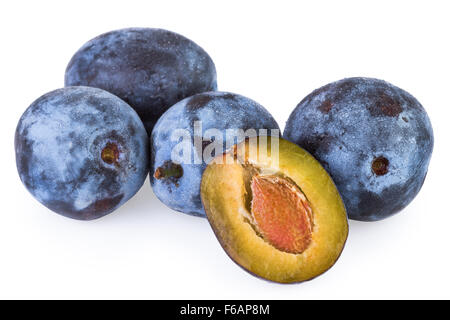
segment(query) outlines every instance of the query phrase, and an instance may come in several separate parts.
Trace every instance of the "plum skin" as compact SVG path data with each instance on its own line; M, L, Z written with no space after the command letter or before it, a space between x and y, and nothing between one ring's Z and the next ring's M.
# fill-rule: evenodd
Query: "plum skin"
M67 87L47 93L33 102L20 118L15 135L16 164L20 178L27 189L37 200L51 210L64 216L80 220L90 220L102 217L118 208L134 195L144 183L148 170L148 137L141 121L135 111L122 100L103 90L89 87Z
M110 92L121 98L136 110L143 122L149 135L159 116L172 105L186 97L205 91L213 91L217 89L215 66L208 54L200 47L192 41L176 33L161 29L143 28L130 28L112 31L101 35L89 41L77 51L68 64L65 75L65 86L88 86L100 88Z
M314 91L301 101L289 117L284 132L284 137L304 148L317 158L333 178L344 200L349 218L362 221L377 221L388 217L402 210L415 198L424 183L433 148L434 141L432 127L426 112L420 103L411 95L405 91L384 81L370 78L348 78L327 85Z
M222 131L225 140L225 129L270 129L279 129L277 122L263 106L248 98L237 94L225 92L209 92L198 94L180 101L164 113L155 125L150 138L151 151L150 168L150 181L154 192L158 199L171 208L177 211L205 218L206 214L202 205L200 195L200 186L202 174L207 165L204 160L199 164L192 163L186 164L178 164L180 176L173 179L158 179L158 169L172 162L171 153L178 141L171 141L171 133L178 128L188 130L192 138L194 134L194 122L201 121L203 133L208 129L215 128ZM192 154L199 154L191 142Z

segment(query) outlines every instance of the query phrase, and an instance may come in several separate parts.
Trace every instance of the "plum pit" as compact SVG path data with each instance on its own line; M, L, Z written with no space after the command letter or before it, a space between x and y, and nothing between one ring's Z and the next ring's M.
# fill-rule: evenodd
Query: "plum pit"
M313 215L312 210L305 196L297 185L285 178L275 175L253 175L251 182L251 190L252 194L251 207L251 213L255 230L262 238L278 250L288 253L299 254L303 252L308 248L312 241L313 223Z

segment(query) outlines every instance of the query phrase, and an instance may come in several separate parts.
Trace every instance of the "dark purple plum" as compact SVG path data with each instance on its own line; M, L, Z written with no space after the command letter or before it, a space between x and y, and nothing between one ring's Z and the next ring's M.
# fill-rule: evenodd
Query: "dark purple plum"
M420 103L411 95L405 91L384 81L370 78L348 78L327 85L314 91L301 101L289 117L284 133L284 137L304 148L319 160L332 177L341 193L350 218L363 221L374 221L386 218L400 211L408 205L418 193L424 182L433 149L433 130L426 112Z
M279 127L277 123L267 110L255 101L237 94L222 92L210 92L198 94L180 101L164 113L156 124L151 135L151 143L150 180L155 194L163 203L174 210L193 215L205 217L206 215L201 202L200 193L200 186L202 174L208 162L213 156L222 153L229 146L242 141L247 137L259 135L279 135ZM181 155L183 159L174 159L174 155Z
M15 135L15 148L18 173L24 185L37 200L50 209L62 215L79 220L89 220L101 217L117 209L135 194L142 186L148 172L148 137L141 121L135 111L123 101L115 96L100 89L85 87L68 87L50 92L37 99L23 114L18 124Z
M185 98L201 92L216 90L216 70L213 62L207 53L200 47L192 41L178 34L163 29L141 28L131 28L113 31L99 36L91 40L81 47L68 64L65 75L65 86L88 86L100 88L109 91L122 99L135 109L141 118L149 135L153 126L164 111L177 102Z

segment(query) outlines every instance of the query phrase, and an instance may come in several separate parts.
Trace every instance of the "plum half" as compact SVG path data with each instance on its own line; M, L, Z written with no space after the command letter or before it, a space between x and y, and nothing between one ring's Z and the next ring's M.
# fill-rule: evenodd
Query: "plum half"
M207 167L203 175L201 185L201 196L207 217L217 238L230 258L247 271L266 280L282 283L291 283L309 280L323 273L333 266L342 252L348 233L348 224L346 212L343 202L331 178L319 163L307 152L291 142L273 137L263 137L267 141L263 144L260 137L248 139L213 160Z

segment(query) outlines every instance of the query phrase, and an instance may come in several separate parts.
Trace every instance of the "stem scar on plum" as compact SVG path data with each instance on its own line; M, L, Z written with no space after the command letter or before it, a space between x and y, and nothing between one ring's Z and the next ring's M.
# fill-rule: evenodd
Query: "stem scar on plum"
M112 164L117 164L119 158L120 152L120 151L116 143L108 142L101 152L101 159L106 163L111 165Z
M376 157L372 162L372 165L371 165L373 173L374 173L378 176L382 176L388 173L389 160L382 156L378 156L380 157Z
M164 162L162 166L156 168L154 175L153 175L155 179L165 181L169 183L173 183L177 188L179 186L178 182L181 177L183 176L183 169L181 165L180 165L169 160Z

